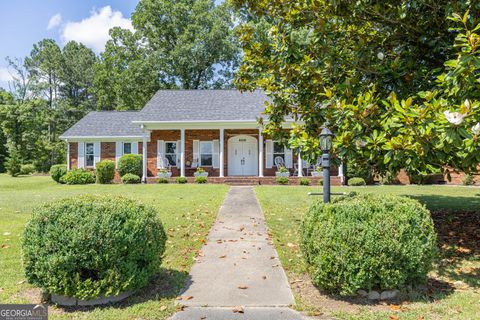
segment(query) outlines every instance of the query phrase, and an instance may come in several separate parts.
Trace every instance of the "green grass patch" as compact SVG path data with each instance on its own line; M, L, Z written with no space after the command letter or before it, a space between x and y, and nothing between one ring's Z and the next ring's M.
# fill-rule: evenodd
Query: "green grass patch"
M441 259L431 274L427 292L414 296L409 296L400 306L400 311L393 310L387 304L367 305L323 294L312 285L307 275L308 267L305 263L299 245L300 241L299 228L304 214L313 201L321 201L323 196L308 196L307 192L321 192L321 186L301 187L259 186L255 190L263 210L282 264L286 271L296 298L296 308L314 315L322 313L342 319L388 319L391 315L403 319L472 319L477 317L480 310L480 245L480 189L475 187L451 186L378 186L356 187L333 187L332 192L343 192L356 191L362 193L381 193L407 196L418 200L431 210L439 240Z
M218 210L229 188L222 185L179 185L175 184L169 185L154 184L144 185L74 185L70 186L57 184L49 176L36 176L12 178L2 173L0 180L0 299L1 303L34 303L38 296L38 290L25 282L20 257L20 239L25 225L31 214L32 208L42 203L83 194L105 194L120 195L139 200L156 208L168 235L167 246L160 272L152 281L150 285L122 303L105 307L66 309L50 306L51 319L63 318L76 319L166 319L175 311L174 300L185 283L194 259L206 238L207 234L215 219Z

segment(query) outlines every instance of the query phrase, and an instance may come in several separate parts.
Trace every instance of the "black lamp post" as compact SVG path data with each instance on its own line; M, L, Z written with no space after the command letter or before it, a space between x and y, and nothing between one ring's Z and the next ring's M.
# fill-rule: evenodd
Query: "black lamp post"
M332 142L333 134L328 128L324 127L321 132L319 138L320 143L320 147L323 153L322 156L323 178L323 197L324 203L329 203L330 201L330 157L329 153L332 147Z

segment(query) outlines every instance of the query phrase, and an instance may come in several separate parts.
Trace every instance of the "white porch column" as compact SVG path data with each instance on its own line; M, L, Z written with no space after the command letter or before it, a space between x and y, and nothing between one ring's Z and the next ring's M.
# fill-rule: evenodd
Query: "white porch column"
M264 143L263 138L263 130L261 126L259 129L259 140L258 138L259 144L259 149L258 156L259 154L258 165L258 169L259 177L264 177L263 166L264 160L263 147Z
M66 140L67 144L67 171L70 171L70 144L68 140Z
M220 137L219 156L219 164L220 168L219 175L220 177L224 177L224 128L221 128L220 131Z
M147 183L147 175L148 177L147 168L147 145L148 141L147 136L148 133L144 131L143 135L142 146L142 181L143 183Z
M299 150L298 154L298 158L297 162L298 161L297 165L298 169L298 177L303 177L303 163L300 152Z
M181 173L181 177L185 177L185 129L183 128L179 130L181 130L180 149L180 155Z
M340 164L340 165L338 169L338 175L340 178L342 185L346 184L345 183L344 169L344 165L343 160Z

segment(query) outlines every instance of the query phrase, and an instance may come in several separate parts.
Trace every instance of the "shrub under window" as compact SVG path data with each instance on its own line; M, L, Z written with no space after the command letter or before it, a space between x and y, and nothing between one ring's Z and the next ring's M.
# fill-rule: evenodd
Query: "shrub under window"
M388 195L369 194L341 198L331 204L315 203L305 215L301 230L302 239L301 246L305 258L310 267L311 278L315 285L328 292L346 295L355 294L358 289L375 289L379 290L401 288L408 284L424 282L428 273L431 269L436 250L436 235L429 211L417 201L412 199Z
M162 224L153 208L123 197L84 196L63 200L42 206L36 209L24 232L22 244L23 258L27 280L32 284L42 288L45 292L82 299L90 299L105 295L117 295L122 292L139 289L147 284L152 275L158 271L165 247L166 236Z
M103 160L97 163L96 164L96 182L98 183L105 184L110 183L113 181L115 174L115 162L110 160Z
M142 160L142 156L137 154L126 154L121 157L118 162L118 171L120 176L122 177L126 174L130 173L138 176L142 176L142 167L143 169Z
M137 175L132 174L128 173L123 176L122 176L121 180L123 184L138 184L141 182L141 178Z
M94 183L95 181L95 177L93 173L84 169L73 169L69 171L59 179L61 183L65 183L70 185L83 184L87 184Z
M353 177L348 180L348 186L365 186L366 184L365 180L363 178L359 177Z

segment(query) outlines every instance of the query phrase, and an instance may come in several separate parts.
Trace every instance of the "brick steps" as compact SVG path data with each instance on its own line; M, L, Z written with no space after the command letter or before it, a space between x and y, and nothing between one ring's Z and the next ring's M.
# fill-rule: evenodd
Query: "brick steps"
M208 183L217 184L223 184L240 186L269 185L277 185L276 177L270 176L265 177L247 176L237 176L233 177L208 177ZM332 176L330 181L332 186L341 186L341 178L337 176ZM295 177L289 177L289 185L299 185L299 181L302 177ZM308 177L311 186L318 185L320 179L322 178L316 177ZM150 183L158 183L158 178L154 177L149 177L147 181ZM188 183L194 183L194 177L187 177ZM175 183L175 176L169 179L169 183Z

